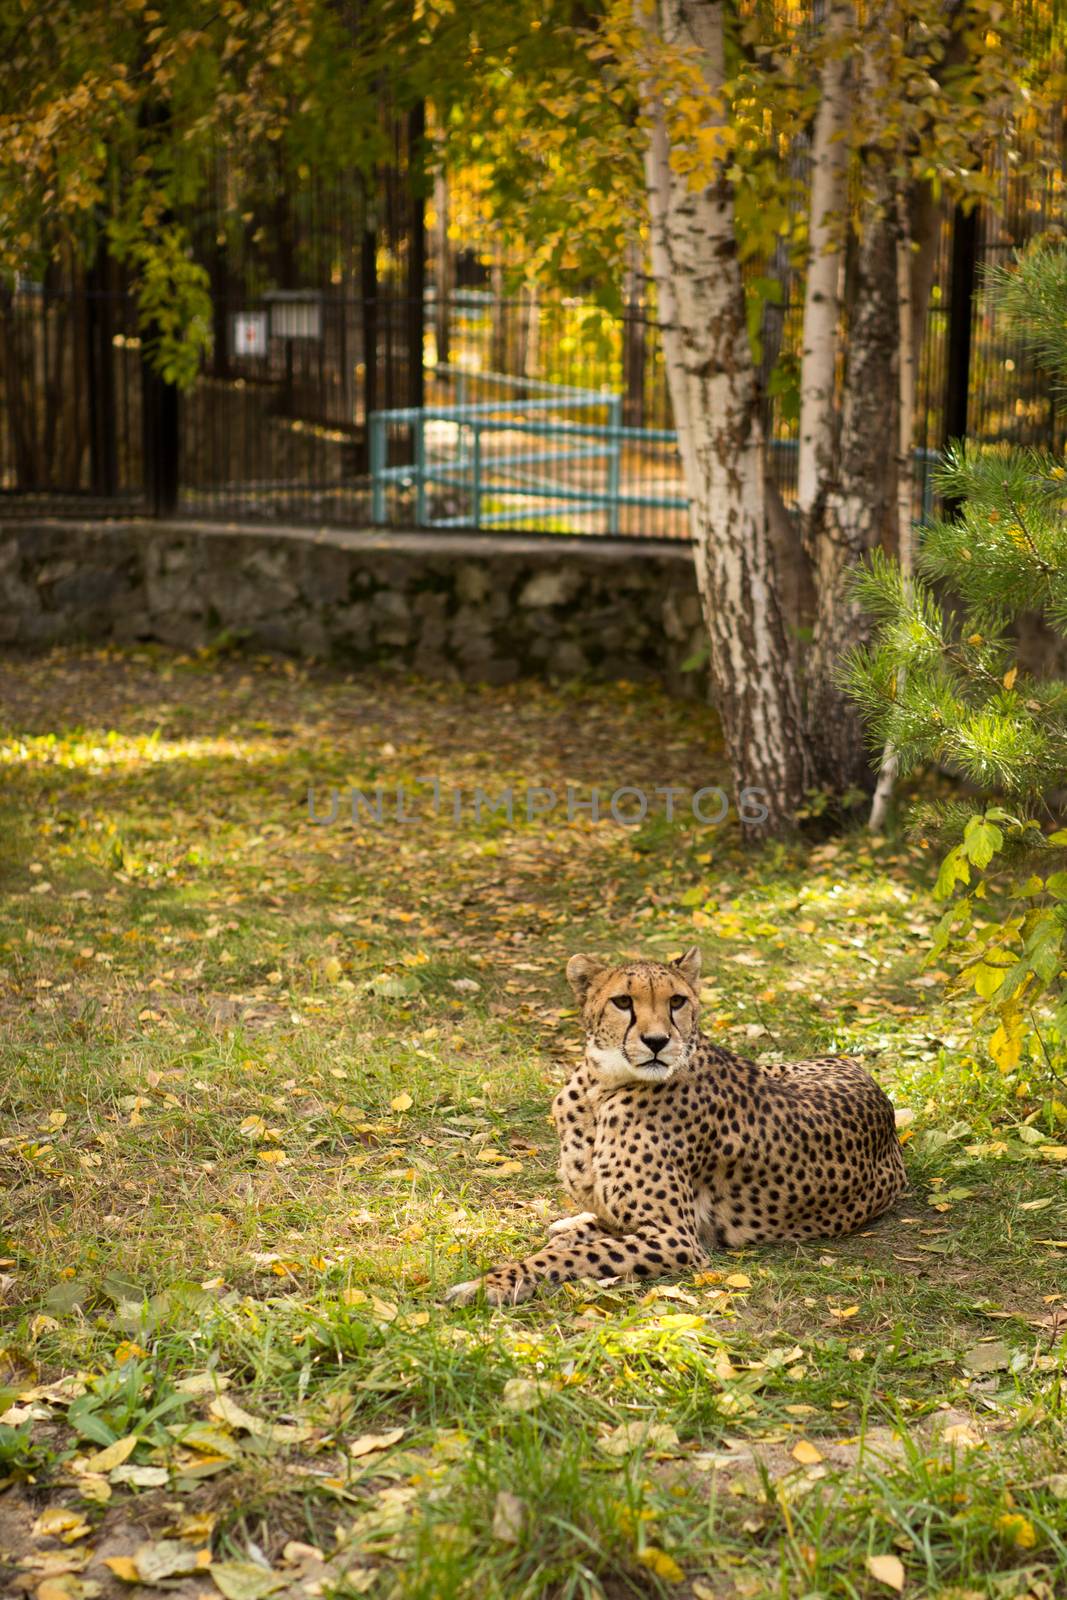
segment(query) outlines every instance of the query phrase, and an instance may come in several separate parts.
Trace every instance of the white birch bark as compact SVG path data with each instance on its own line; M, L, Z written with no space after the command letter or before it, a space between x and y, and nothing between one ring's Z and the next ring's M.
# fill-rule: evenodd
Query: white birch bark
M915 321L912 300L913 270L907 208L902 194L897 195L896 258L899 333L897 463L897 523L898 557L905 584L911 579L914 569L913 496L913 453L915 402L917 382L917 353L914 347ZM884 827L898 772L897 754L890 740L885 746L869 818L869 831L878 832Z
M840 339L841 291L845 245L847 197L847 133L850 117L848 62L838 43L853 20L850 5L839 3L831 7L825 34L826 54L821 72L820 95L812 135L808 244L802 333L798 473L798 507L805 534L833 471L837 435L836 386Z
M644 110L652 131L645 166L650 205L652 266L657 288L665 360L689 501L698 580L710 642L713 683L735 786L759 790L768 816L753 832L769 832L787 825L812 778L797 684L780 612L765 501L763 432L759 413L757 377L746 327L743 290L736 250L732 188L720 170L706 187L693 188L688 177L671 168L667 121L652 89L646 89ZM724 78L721 0L661 0L651 15L642 0L635 0L635 18L668 46L699 46L708 98L708 125L723 120L718 98Z

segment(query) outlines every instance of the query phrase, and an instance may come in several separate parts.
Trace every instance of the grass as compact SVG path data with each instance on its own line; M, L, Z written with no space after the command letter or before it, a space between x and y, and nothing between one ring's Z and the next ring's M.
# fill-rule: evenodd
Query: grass
M742 849L736 831L651 814L641 825L473 813L474 787L590 791L723 781L710 714L635 687L472 689L342 675L273 661L84 651L3 663L0 1017L3 1339L0 1360L0 1586L50 1599L128 1594L151 1549L173 1562L172 1594L445 1596L872 1596L894 1592L1045 1599L1067 1589L1063 1390L1067 1217L1060 1147L1038 1116L1038 1076L997 1074L970 1041L967 1016L921 963L933 919L929 854L894 837ZM670 953L697 939L704 949L704 1027L745 1052L861 1051L906 1112L911 1193L887 1220L852 1238L728 1254L691 1278L648 1286L577 1284L508 1312L443 1310L439 1289L535 1243L562 1209L547 1104L581 1047L562 967L573 950ZM307 792L409 786L432 774L464 801L416 823L308 820ZM69 1545L36 1519L70 1512Z

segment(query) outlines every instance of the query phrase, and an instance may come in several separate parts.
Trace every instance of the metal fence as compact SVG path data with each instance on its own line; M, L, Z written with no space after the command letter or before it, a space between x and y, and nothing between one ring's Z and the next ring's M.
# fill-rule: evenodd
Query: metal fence
M420 197L400 163L372 204L360 179L292 199L285 219L255 229L238 256L219 257L210 217L197 237L212 283L214 342L198 382L179 398L147 365L130 288L114 262L63 260L39 283L20 281L0 295L0 514L153 512L260 522L486 528L685 539L690 531L651 286L635 262L626 273L622 312L610 315L589 296L514 281L514 261L486 225L458 238L438 225L448 194ZM944 218L921 367L915 462L916 515L930 505L930 466L947 439L966 431L981 439L1063 443L1051 396L998 326L982 283L983 264L1002 261L1035 230L1063 220L1061 174L1019 193L1005 172L1000 214ZM772 468L788 505L794 497L797 427L781 396L769 395L765 409ZM788 363L800 348L800 283L786 269L766 344ZM280 226L291 247L280 253L275 234Z

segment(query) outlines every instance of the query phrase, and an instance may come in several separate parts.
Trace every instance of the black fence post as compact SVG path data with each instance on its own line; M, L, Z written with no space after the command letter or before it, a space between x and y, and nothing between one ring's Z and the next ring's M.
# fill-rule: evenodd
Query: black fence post
M976 207L965 213L958 204L954 211L949 291L949 318L942 447L965 436L968 423L973 314L978 242L978 212ZM951 520L958 516L961 504L958 498L946 496L943 502L944 515Z
M962 438L967 432L974 296L976 276L978 233L978 208L966 213L957 205L954 215L949 294L949 318L943 442L946 446L953 440Z
M413 106L408 115L408 148L407 153L410 212L407 345L408 349L408 391L406 404L410 407L422 407L425 401L424 340L426 272L425 179L425 105L420 101Z
M116 400L114 332L114 269L108 253L105 239L102 234L85 280L88 407L91 493L109 499L115 498L119 491L118 456L118 430Z
M179 393L175 385L165 382L152 366L148 358L143 356L141 362L144 466L144 489L149 515L164 517L173 514L177 507L179 490Z

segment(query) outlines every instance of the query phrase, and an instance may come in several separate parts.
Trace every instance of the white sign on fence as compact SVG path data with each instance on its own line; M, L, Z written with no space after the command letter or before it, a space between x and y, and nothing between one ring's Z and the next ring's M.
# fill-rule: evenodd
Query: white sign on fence
M232 350L234 356L264 357L267 353L268 329L268 317L265 311L236 312L230 317Z
M267 297L270 303L271 336L275 338L317 340L321 338L321 299L316 293L307 291L272 291Z

